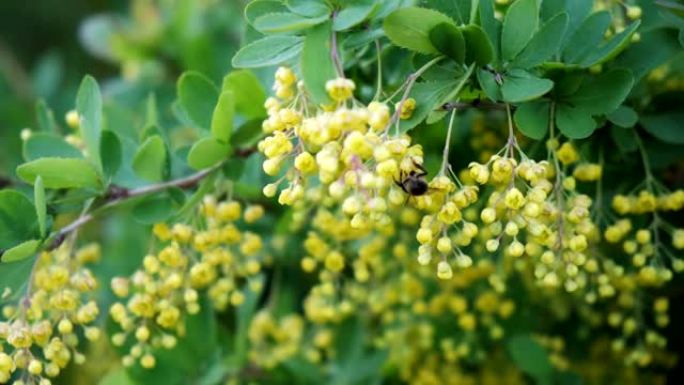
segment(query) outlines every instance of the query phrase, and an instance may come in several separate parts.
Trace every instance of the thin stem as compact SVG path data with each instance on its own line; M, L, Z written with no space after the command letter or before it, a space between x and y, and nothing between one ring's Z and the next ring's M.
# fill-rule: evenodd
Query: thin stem
M596 191L596 211L598 215L599 219L603 217L602 210L603 212L603 170L605 161L604 160L604 147L601 143L599 150L599 165L601 169L601 174L597 180Z
M382 69L381 50L381 46L379 40L375 38L375 44L377 56L377 72L376 76L377 78L377 82L376 91L373 100L379 100L382 90Z
M452 130L456 114L456 109L453 109L449 121L448 128L443 153L442 163L440 168L439 175L443 175L444 174L448 164L449 152Z
M339 77L344 78L344 72L343 68L339 54L337 40L337 33L334 31L332 31L331 46L331 57L334 65ZM337 11L335 11L332 16L333 22L337 15Z
M555 151L551 151L551 155L556 173L556 179L554 185L554 191L556 199L556 204L558 211L556 223L557 227L558 239L556 245L556 250L560 252L563 247L563 243L564 221L563 214L564 198L562 188L562 173L561 166ZM550 139L555 140L554 120L555 114L555 105L553 102L550 107L550 116L549 125Z
M645 176L645 184L648 191L655 196L656 193L655 189L657 186L656 181L651 171L650 161L644 144L635 129L633 132L642 160ZM650 227L654 237L654 243L656 252L654 256L658 257L658 250L660 247L660 239L659 228L663 221L658 214L657 207L652 211L653 218Z
M418 78L433 65L443 59L442 55L431 60L424 65L415 72L408 76L405 89L401 99L396 108L395 111L387 125L384 131L386 135L390 127L398 121L400 116L403 105L408 98L409 94Z
M509 155L513 156L513 150L518 148L517 141L514 130L510 104L506 103L506 109L508 124L508 128L509 134L508 132L507 146L506 144L507 149L506 151Z
M96 212L92 212L82 215L77 219L64 227L53 233L48 237L47 250L52 250L60 246L67 235L83 226L95 218L97 213L116 206L123 202L136 197L147 195L162 191L171 187L188 188L193 186L206 177L224 165L220 163L212 167L200 171L186 177L151 185L129 190L122 190L111 200L98 208Z

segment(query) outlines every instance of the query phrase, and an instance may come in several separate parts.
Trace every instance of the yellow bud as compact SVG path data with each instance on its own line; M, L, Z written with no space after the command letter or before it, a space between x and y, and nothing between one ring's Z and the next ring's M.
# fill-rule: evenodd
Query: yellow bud
M447 262L443 260L438 263L437 270L437 274L438 278L444 280L451 279L453 276L453 272L451 267L448 262Z
M432 231L428 228L420 228L417 233L416 237L419 243L424 244L430 243L432 241L433 237Z
M265 186L262 191L265 197L271 198L275 196L277 192L277 184L273 183L270 183Z
M445 236L438 239L437 245L436 247L439 252L446 254L452 251L452 242L450 238L446 236Z
M65 120L68 126L73 129L78 129L80 125L80 118L78 112L75 110L69 110L65 116Z
M156 365L156 360L154 356L150 354L146 354L140 359L140 364L143 368L147 369L151 369L155 367Z

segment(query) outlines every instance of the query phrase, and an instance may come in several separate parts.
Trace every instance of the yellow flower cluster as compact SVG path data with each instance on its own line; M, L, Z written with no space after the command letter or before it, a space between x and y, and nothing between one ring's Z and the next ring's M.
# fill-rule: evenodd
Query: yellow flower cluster
M650 213L658 211L677 211L684 208L684 190L677 190L673 192L656 195L652 192L647 190L642 190L636 195L623 195L619 194L614 196L612 202L612 207L617 213L621 215Z
M249 327L248 336L250 343L249 357L252 362L267 369L272 369L282 362L292 357L299 352L304 330L304 321L299 315L295 314L287 315L280 319L275 319L271 313L265 310L261 310L254 316Z
M8 383L15 378L13 385L49 385L71 361L82 365L85 361L85 355L78 350L80 334L90 341L97 340L102 332L93 325L99 314L98 305L91 297L98 284L93 274L85 265L100 260L100 250L98 245L90 244L73 253L70 242L66 242L55 250L41 253L38 257L32 279L28 284L28 293L15 305L6 305L3 309L3 317L8 320L0 323L0 383Z
M422 151L420 146L412 145L409 137L405 135L391 137L387 135L388 126L392 123L389 106L379 102L372 102L365 107L353 99L354 84L350 79L340 78L328 81L325 88L336 104L322 108L307 103L308 98L302 89L292 100L271 98L265 101L269 116L263 123L263 131L269 135L259 143L258 148L266 158L262 166L267 175L278 176L284 164L290 165L279 180L264 187L263 191L266 196L274 196L278 193L279 185L287 179L289 185L279 192L278 201L285 205L292 205L314 194L322 194L326 198L340 204L341 209L351 220L352 227L360 229L389 222L388 205L402 205L406 198L394 183L419 168L422 163ZM401 119L409 118L415 106L415 99L406 99L399 114ZM294 74L288 69L280 67L276 75L276 84L280 84L278 73L288 73L294 81ZM313 187L320 183L320 188Z
M199 210L203 225L199 228L177 223L171 227L161 223L154 226L153 232L163 246L157 253L147 255L143 258L142 267L127 278L117 277L112 280L111 287L116 297L126 301L114 303L110 309L110 315L123 331L112 335L112 342L117 346L123 346L129 339L134 341L128 355L123 358L124 365L129 366L138 361L143 368L152 368L157 364L152 349L159 347L169 349L174 347L178 337L185 335L185 318L200 311L201 296L206 293L215 309L224 310L228 305L239 306L245 299L245 290L260 290L261 281L257 278L264 262L262 239L256 233L242 230L238 227L257 221L264 213L262 206L249 206L243 210L239 202L233 201L218 202L213 196L209 195L204 198Z

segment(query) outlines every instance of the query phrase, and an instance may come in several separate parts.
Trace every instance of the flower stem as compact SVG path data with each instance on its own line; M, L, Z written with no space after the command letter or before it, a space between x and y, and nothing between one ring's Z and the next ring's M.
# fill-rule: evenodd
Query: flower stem
M444 175L448 164L449 152L450 145L453 126L457 110L453 109L450 116L447 133L443 153L442 163L438 175Z

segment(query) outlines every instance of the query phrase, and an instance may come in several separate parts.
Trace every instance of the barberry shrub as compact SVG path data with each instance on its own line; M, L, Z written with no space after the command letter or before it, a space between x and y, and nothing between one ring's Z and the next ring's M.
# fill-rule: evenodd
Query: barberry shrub
M681 3L626 0L466 0L418 2L350 0L254 0L244 7L240 47L232 56L232 69L218 82L213 63L188 60L187 52L203 52L208 60L223 51L191 36L192 28L218 28L215 4L187 5L179 11L165 3L141 2L126 29L101 19L88 22L108 31L109 41L86 40L86 46L106 45L108 59L122 65L122 79L103 83L85 75L62 122L42 100L37 106L37 126L21 131L24 159L0 194L1 315L0 320L0 384L37 385L64 383L136 384L560 384L662 384L677 365L681 346L673 319L683 314L671 304L681 300L684 240L683 118L684 72L681 63L684 28ZM170 88L163 78L178 68L189 67ZM165 28L178 32L179 18L188 16L186 33L164 34ZM155 61L155 48L166 60Z

